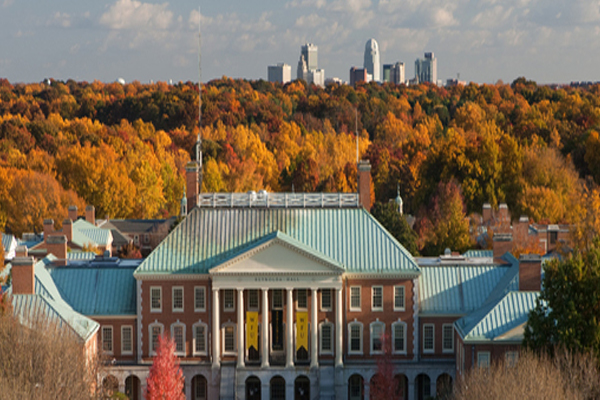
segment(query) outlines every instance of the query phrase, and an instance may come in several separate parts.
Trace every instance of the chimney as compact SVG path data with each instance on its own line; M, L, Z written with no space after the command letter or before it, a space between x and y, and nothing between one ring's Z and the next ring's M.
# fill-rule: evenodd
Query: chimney
M541 290L541 256L536 254L522 254L519 259L519 291L537 291Z
M68 218L63 221L63 225L62 232L66 237L68 242L72 241L73 229L73 221L69 218Z
M64 235L55 235L48 237L46 242L47 252L49 254L53 254L58 259L53 263L58 266L67 266L67 237Z
M361 160L358 164L358 189L359 201L363 208L370 212L371 206L371 176L370 172L371 170L371 166L369 160Z
M24 245L18 245L15 252L15 257L27 257L28 255L28 250L26 246Z
M512 240L512 233L495 233L493 237L493 258L499 258L507 252L513 251L512 250L513 245Z
M45 219L43 222L43 226L44 240L54 232L54 223L53 219Z
M491 204L489 203L485 203L483 204L482 217L483 223L484 225L491 221L492 219L492 211Z
M86 221L94 225L95 225L95 209L93 205L87 205L85 211L85 217Z
M72 205L68 207L68 218L73 221L76 221L78 216L78 210L77 206L73 205Z
M187 206L187 210L188 212L194 208L198 203L199 188L198 181L199 168L197 163L192 161L186 165L186 184Z
M35 294L35 266L34 268L35 261L34 257L28 256L16 257L11 262L12 267L11 271L12 275L12 295L27 294Z
M508 207L506 203L501 203L499 206L499 218L501 222L505 224L510 225L510 218L508 210Z

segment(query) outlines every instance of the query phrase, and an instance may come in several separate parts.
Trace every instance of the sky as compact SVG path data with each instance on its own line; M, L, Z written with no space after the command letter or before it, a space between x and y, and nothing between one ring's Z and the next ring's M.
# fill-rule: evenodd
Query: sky
M494 83L500 80L509 83L522 76L540 83L567 83L573 81L600 81L600 0L250 0L170 1L130 0L92 1L70 0L0 0L0 77L12 82L39 82L46 78L64 80L112 82L120 78L126 81L198 81L198 24L201 20L202 82L226 76L249 79L267 79L267 65L284 62L291 65L294 78L301 45L309 42L318 45L319 67L324 69L327 78L338 77L347 82L351 66L363 66L364 45L370 37L379 42L382 64L405 62L407 79L414 76L414 62L426 52L434 52L438 62L438 79L457 78L468 82Z

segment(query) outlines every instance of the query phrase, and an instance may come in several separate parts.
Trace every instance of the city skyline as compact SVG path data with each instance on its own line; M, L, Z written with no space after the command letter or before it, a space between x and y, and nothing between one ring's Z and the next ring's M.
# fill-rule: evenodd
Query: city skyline
M319 66L331 77L346 79L350 65L362 65L365 41L370 37L378 39L382 65L403 61L406 66L406 78L414 76L413 61L427 52L434 52L440 60L438 79L445 80L460 75L461 79L480 83L509 82L521 76L542 83L562 83L599 80L596 66L600 60L600 6L593 0L581 0L571 3L513 0L500 3L490 0L463 0L450 4L436 0L418 0L407 2L396 0L266 0L257 4L233 0L229 2L202 2L202 78L204 82L223 76L251 79L267 79L265 66L285 62L295 67L298 57L298 49L304 42L319 45ZM91 3L68 0L28 3L0 0L0 31L4 39L0 45L0 77L13 82L38 82L46 78L112 82L122 77L125 81L198 81L198 1L167 2L124 0Z

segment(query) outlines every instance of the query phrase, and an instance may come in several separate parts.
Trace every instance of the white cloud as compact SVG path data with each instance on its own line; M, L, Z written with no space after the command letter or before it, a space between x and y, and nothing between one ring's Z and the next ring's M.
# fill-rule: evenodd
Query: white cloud
M67 28L71 27L72 22L71 21L71 17L70 15L66 13L56 12L47 22L47 26L53 26L58 27Z
M114 30L124 30L128 29L141 30L166 30L172 25L173 13L168 9L169 3L157 4L143 3L136 0L117 0L100 19L100 24Z
M315 13L308 15L303 15L297 18L295 22L295 26L301 28L315 28L326 23L328 19L322 17Z
M320 9L326 6L327 2L326 0L293 0L289 2L288 2L285 7L288 8L293 8L304 7Z

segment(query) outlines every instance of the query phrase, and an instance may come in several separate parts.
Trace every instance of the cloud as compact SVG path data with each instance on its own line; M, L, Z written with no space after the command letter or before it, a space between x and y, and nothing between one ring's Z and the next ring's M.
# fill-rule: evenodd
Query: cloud
M71 27L72 23L72 19L70 15L66 13L56 12L47 22L47 26L59 27L63 28L67 28Z
M14 0L4 0L1 7L6 8L13 4Z
M295 26L299 28L315 28L319 26L323 25L327 22L326 18L322 17L315 13L308 15L303 15L297 18L295 22Z
M320 9L325 7L328 1L324 0L293 0L291 1L284 6L287 8L293 8L304 7Z
M173 13L168 9L169 3L157 4L144 3L134 0L117 0L109 9L109 10L100 17L100 24L114 30L125 30L129 29L138 30L165 30L170 27L173 19Z

